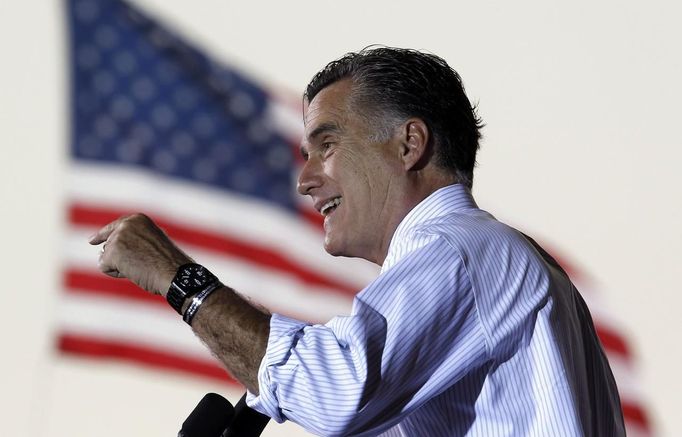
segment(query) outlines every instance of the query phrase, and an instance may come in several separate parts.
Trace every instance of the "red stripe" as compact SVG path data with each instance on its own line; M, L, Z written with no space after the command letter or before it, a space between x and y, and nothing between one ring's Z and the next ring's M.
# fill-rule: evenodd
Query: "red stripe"
M224 369L214 361L194 358L147 346L137 345L128 342L62 333L58 338L57 349L64 353L85 356L98 359L118 359L122 361L148 366L160 369L175 371L204 377L227 384L240 385L237 381L230 377Z
M275 250L229 236L205 231L179 224L167 219L154 216L156 223L166 231L170 237L179 242L198 246L207 250L236 257L267 268L292 275L307 284L334 288L346 294L354 296L358 288L326 276L294 262ZM123 215L132 213L131 211L86 205L72 204L69 209L69 219L72 224L95 226L103 226Z
M631 423L638 424L636 425L646 431L651 431L651 425L650 421L646 412L641 405L629 402L622 402L622 408L623 414L626 424Z
M621 356L626 360L632 360L632 353L624 337L615 331L603 325L601 325L595 322L595 328L598 336L605 350L609 354L616 354Z
M171 309L165 301L163 297L157 295L153 295L138 287L129 281L110 277L98 272L91 272L72 269L67 269L64 274L64 288L66 292L73 293L83 293L103 295L155 304L160 304Z

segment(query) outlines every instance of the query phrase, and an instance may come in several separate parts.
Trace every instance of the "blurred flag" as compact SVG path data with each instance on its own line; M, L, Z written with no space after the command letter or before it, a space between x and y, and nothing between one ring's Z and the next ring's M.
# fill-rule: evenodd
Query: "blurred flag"
M273 311L314 322L324 322L338 314L348 313L353 294L377 275L377 268L363 261L332 258L324 252L317 214L295 192L298 141L302 130L300 106L278 98L235 69L220 65L126 2L119 0L67 0L70 43L72 133L68 167L67 210L68 222L62 296L58 320L57 343L60 352L91 358L113 359L204 376L235 384L164 300L146 293L125 281L108 278L96 270L97 249L87 246L88 235L124 213L143 211L160 224L175 241L227 283ZM631 435L649 435L649 422L640 402L631 369L631 353L613 321L601 311L595 311L596 323L619 382L627 424Z
M323 321L348 311L352 295L377 273L369 264L338 262L323 251L321 231L295 193L296 161L301 109L278 100L240 73L216 63L122 0L71 0L67 2L71 37L72 129L68 175L68 231L64 272L64 291L59 323L59 350L73 354L120 359L186 371L226 380L226 374L163 299L148 295L127 282L106 277L96 270L97 249L87 246L87 235L122 214L138 211L147 213L196 259L206 265L224 281L273 310L311 321Z

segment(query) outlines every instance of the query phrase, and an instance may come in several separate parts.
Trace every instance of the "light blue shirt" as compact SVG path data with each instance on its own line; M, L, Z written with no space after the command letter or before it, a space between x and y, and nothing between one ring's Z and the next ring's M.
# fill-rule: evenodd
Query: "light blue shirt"
M554 261L529 239L478 208L467 187L452 184L433 193L405 217L394 234L380 276L355 296L351 316L335 317L324 325L312 325L273 313L267 350L259 371L259 396L249 395L249 404L280 422L289 419L318 435L455 436L625 436L617 387L593 327L591 317L579 293Z

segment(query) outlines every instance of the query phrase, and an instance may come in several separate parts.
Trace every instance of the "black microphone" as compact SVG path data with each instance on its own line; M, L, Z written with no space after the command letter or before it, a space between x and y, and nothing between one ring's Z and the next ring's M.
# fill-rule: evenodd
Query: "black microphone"
M251 408L246 405L246 394L244 394L234 408L234 416L229 426L221 437L259 437L270 419L270 417L259 412Z
M201 400L183 423L181 429L178 434L178 437L220 437L234 416L234 409L230 402L223 397L215 393L207 393Z

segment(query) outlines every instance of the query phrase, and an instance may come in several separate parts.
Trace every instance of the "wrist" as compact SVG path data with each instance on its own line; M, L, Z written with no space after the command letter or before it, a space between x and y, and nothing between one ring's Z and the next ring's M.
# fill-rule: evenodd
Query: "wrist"
M178 273L179 269L185 265L194 263L194 260L186 256L180 257L177 256L172 259L169 259L165 266L158 270L160 270L158 282L159 286L158 293L166 299L167 294L172 285L174 279Z
M218 282L213 286L208 287L201 292L195 295L191 299L187 299L188 303L182 314L183 321L185 321L188 325L192 326L192 321L202 305L204 305L205 301L209 299L214 292L215 291L221 288L224 288L222 284Z

